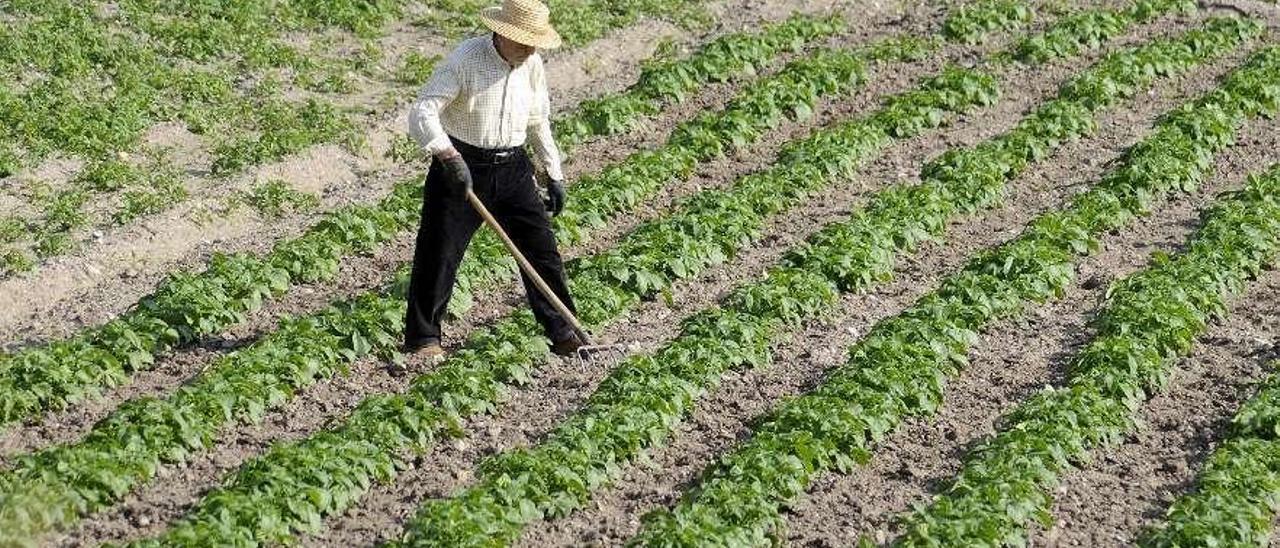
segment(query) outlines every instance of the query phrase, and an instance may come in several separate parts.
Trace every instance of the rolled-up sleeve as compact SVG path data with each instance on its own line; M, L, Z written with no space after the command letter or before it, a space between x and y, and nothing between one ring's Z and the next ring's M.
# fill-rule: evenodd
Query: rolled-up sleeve
M549 94L546 83L545 73L541 57L531 59L534 64L531 71L532 84L534 92L534 103L530 112L528 132L529 144L545 169L548 177L554 180L564 180L561 162L561 155L555 142L551 124L551 114Z
M458 95L461 88L461 83L455 63L450 59L438 66L427 83L420 92L417 99L411 107L408 118L408 130L410 134L424 150L433 155L449 149L452 144L441 122L440 114L442 109L453 101Z

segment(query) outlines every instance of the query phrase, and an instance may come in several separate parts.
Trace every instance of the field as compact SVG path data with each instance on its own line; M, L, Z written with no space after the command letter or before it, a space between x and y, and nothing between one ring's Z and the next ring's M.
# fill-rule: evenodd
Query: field
M476 27L481 0L117 0L12 0L0 8L0 381L0 546L596 546L1018 546L1270 546L1280 503L1280 40L1280 5L1258 0L977 0L862 2L779 0L555 0L549 3L567 47L547 54L557 140L568 156L569 208L553 221L581 317L598 339L627 345L618 363L586 364L553 356L523 300L513 264L494 235L483 230L468 248L446 327L447 360L395 377L407 274L428 160L404 132L408 106L440 57Z

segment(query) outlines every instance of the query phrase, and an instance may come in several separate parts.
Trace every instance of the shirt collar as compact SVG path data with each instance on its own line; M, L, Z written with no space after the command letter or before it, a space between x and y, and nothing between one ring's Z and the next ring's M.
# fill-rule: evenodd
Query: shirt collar
M490 53L492 60L508 70L513 70L519 68L524 64L512 66L507 60L502 57L496 48L495 39L495 35L491 33L486 37L485 44L485 50Z

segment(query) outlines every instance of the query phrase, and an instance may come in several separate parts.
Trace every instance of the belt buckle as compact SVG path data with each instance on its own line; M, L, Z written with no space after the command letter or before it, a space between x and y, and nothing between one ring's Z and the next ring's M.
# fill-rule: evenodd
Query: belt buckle
M502 151L493 153L492 157L495 162L505 161L513 155L513 151L509 150Z

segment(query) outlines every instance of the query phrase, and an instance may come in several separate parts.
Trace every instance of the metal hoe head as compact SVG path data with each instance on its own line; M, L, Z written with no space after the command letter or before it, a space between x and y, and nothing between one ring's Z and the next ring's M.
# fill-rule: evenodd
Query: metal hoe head
M625 345L617 344L586 344L579 347L575 352L580 363L585 364L592 364L607 363L611 364L620 362L627 354Z

